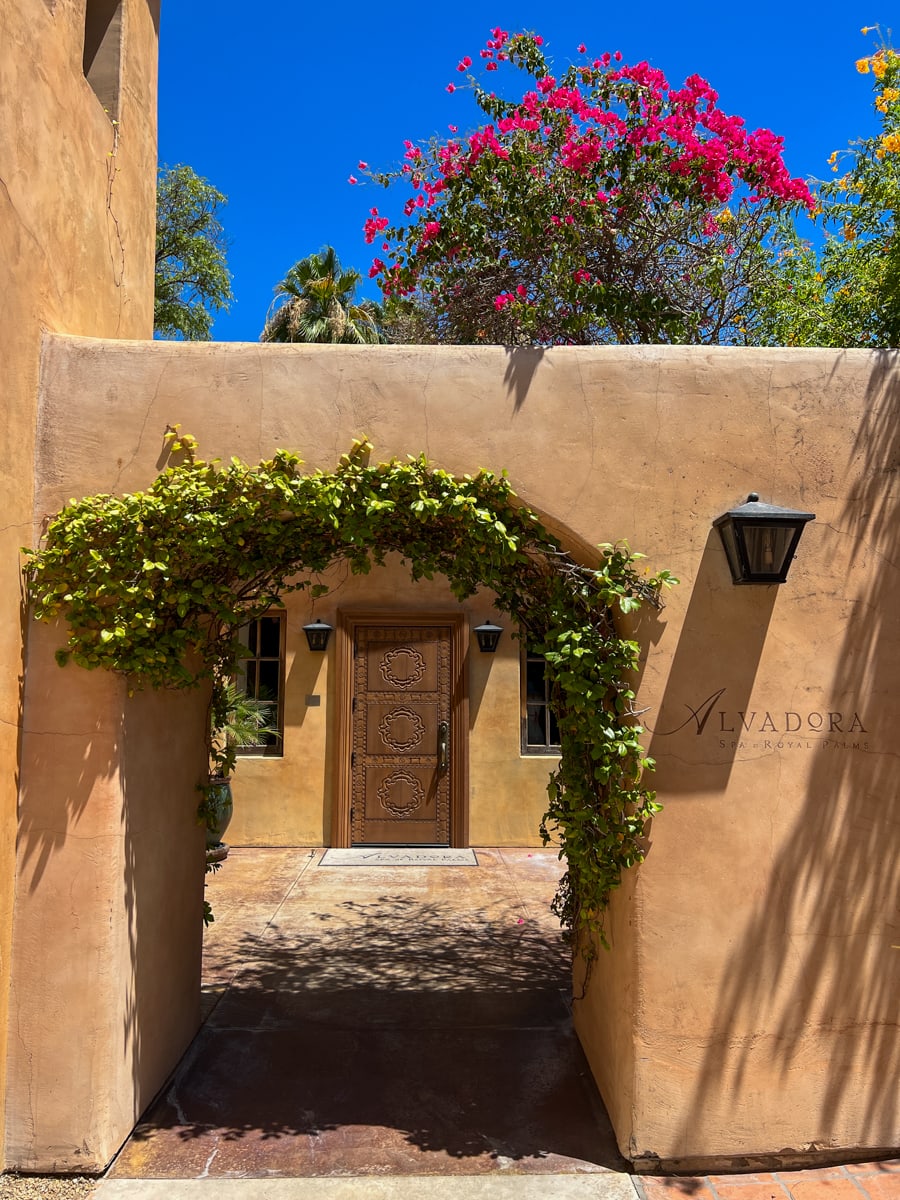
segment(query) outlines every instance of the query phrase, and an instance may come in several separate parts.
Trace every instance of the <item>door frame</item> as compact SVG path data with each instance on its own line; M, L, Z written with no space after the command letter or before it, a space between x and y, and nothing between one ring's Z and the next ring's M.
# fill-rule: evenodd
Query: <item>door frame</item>
M470 639L467 614L458 610L425 611L393 609L338 610L335 655L335 674L336 728L333 797L330 846L347 849L351 844L351 771L354 644L357 628L366 625L397 624L428 627L449 626L451 631L450 832L450 847L468 847L469 805L469 761L468 658Z

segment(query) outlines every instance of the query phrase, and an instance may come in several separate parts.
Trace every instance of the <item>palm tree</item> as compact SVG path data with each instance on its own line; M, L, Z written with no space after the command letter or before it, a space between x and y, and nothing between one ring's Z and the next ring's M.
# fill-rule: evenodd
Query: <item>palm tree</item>
M362 276L353 269L344 270L333 247L325 245L321 250L295 263L275 289L276 298L269 312L261 338L263 342L357 344L377 344L386 341L382 326L383 316L381 306L372 300L353 301Z

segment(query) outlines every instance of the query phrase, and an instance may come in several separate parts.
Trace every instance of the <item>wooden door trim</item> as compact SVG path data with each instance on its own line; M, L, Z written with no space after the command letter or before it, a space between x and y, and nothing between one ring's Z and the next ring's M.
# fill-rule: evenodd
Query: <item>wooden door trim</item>
M331 846L345 848L351 845L351 783L353 648L357 628L366 625L399 624L424 627L449 626L451 631L451 669L452 673L450 759L450 846L468 847L469 786L468 767L469 718L468 709L468 657L470 640L467 615L461 612L391 610L339 610L335 639L335 670L336 726Z

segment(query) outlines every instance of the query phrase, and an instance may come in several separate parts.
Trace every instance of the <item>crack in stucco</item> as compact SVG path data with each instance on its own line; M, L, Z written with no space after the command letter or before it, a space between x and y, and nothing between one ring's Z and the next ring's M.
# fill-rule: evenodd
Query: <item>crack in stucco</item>
M264 409L265 403L265 370L262 346L257 346L255 353L257 363L258 391L257 451L257 461L263 461L263 454Z
M842 538L849 538L858 546L878 557L880 561L887 564L896 569L900 567L900 563L881 550L873 541L863 538L857 533L840 527L832 522L822 520L820 525Z
M578 393L584 409L589 430L590 458L585 470L584 478L564 516L559 514L570 526L574 517L582 509L581 500L595 473L596 435L596 424L594 414L588 401L580 358L575 359L578 384Z
M34 1144L36 1120L35 1111L35 1086L34 1057L27 1038L22 1029L22 1016L26 1010L24 1005L13 1003L13 1008L16 1013L16 1030L15 1037L20 1048L20 1052L26 1066L27 1074L26 1092L27 1096L27 1114L20 1116L24 1128L22 1142L30 1146ZM15 1000L14 994L11 999Z
M38 251L42 258L46 259L40 240L34 231L22 215L20 210L14 201L4 178L0 175L0 186L10 208L17 218L20 227L27 235L32 244Z
M144 436L149 420L158 400L164 379L173 362L173 359L165 359L159 372L153 393L148 402L132 453L129 459L121 465L118 469L110 489L113 493L117 492L122 475L130 468L137 458L144 440ZM174 428L170 424L168 428Z
M423 452L430 461L431 456L430 443L429 402L428 392L432 375L435 368L435 364L436 352L433 351L430 360L426 376L423 382L422 387L424 434L424 441Z
M112 150L107 152L107 174L106 209L111 222L115 242L118 246L119 272L117 276L116 248L112 239L108 239L109 254L114 286L118 289L123 289L125 274L125 245L118 218L113 208L113 194L116 175L119 169L117 165L120 132L118 120L111 120L113 137ZM116 328L116 337L120 333L124 303L123 297L120 291Z

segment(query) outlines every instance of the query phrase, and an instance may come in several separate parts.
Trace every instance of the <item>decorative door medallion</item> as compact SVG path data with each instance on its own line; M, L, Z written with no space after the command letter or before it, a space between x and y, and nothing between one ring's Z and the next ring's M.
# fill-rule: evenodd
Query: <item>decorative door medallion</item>
M408 845L447 846L450 842L451 774L450 748L452 632L451 625L359 624L355 632L352 668L351 730L351 845Z

